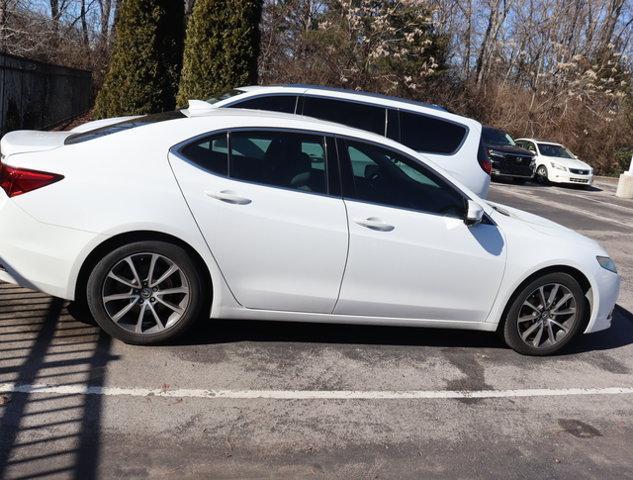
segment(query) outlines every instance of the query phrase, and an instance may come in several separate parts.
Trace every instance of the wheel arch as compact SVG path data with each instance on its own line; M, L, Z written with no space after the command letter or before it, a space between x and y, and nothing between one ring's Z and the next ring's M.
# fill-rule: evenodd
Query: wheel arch
M85 303L85 289L81 287L86 285L89 276L93 268L103 256L114 249L132 242L143 241L163 241L177 245L184 249L193 258L196 265L198 265L206 286L211 294L210 298L213 298L213 282L210 270L206 262L196 249L186 242L179 238L172 235L160 232L148 230L140 230L122 233L113 236L105 240L92 249L83 262L79 270L76 280L74 289L75 301L80 303Z
M588 306L585 316L582 320L583 323L581 331L586 328L591 318L594 304L592 286L587 276L580 270L574 267L567 265L552 265L540 269L530 274L524 279L519 284L508 298L504 306L497 329L500 332L504 325L509 310L512 304L518 295L523 289L527 285L537 278L550 273L566 273L573 277L579 284L585 296Z

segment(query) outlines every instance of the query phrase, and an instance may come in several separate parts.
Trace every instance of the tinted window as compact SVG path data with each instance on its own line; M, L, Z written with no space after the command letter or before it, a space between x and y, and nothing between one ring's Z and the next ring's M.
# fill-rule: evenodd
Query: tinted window
M72 134L66 138L64 143L67 145L80 143L98 138L134 128L159 122L179 119L187 117L180 111L171 111L161 113L142 116L85 132Z
M536 153L536 149L534 144L532 142L524 141L520 143L518 142L516 142L518 145L532 152Z
M461 195L438 176L406 157L395 152L370 144L352 141L346 141L345 148L350 163L353 180L353 192L345 196L358 200L390 206L459 217L463 215L465 202Z
M389 109L388 110L387 129L386 136L399 142L400 138L399 112L397 110Z
M559 145L543 143L539 143L539 149L542 155L547 156L557 157L564 158L574 158L573 154L563 146Z
M304 97L304 103L303 114L309 116L334 122L365 130L383 135L385 134L385 109L380 107L373 106L340 100L309 97Z
M227 136L226 132L197 140L187 145L180 150L180 154L190 161L209 171L222 175L228 175L228 159Z
M324 140L321 136L297 133L279 132L232 132L231 137L231 177L240 180L244 180L274 186L318 193L327 193Z
M294 113L295 109L296 97L285 95L283 96L264 96L250 99L228 106L231 108L239 108L261 110L289 113Z
M512 137L505 132L504 131L488 127L484 127L482 133L484 141L487 145L491 145L512 146L516 145Z
M451 154L455 152L462 143L467 132L466 127L450 122L445 121L437 118L401 111L400 114L400 121L401 143L417 151L442 154Z
M221 94L215 97L212 97L205 100L206 103L212 104L217 103L221 101L229 99L229 98L243 94L245 91L237 89L233 89L233 90L228 91Z

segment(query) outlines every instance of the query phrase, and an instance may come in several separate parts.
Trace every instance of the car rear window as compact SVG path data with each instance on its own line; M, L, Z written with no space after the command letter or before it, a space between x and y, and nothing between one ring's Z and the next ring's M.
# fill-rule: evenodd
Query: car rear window
M465 126L452 122L429 116L408 112L400 111L400 120L401 143L416 151L423 152L449 155L455 153L463 143L468 130Z
M117 123L85 132L77 133L73 134L66 138L65 145L69 145L81 143L98 138L116 133L138 127L165 121L178 119L187 117L180 111L170 111L161 113L147 115Z

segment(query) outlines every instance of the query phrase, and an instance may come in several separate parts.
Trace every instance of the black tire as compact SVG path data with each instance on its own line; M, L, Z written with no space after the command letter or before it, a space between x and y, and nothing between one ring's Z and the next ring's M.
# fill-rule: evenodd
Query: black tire
M550 273L537 278L521 289L515 297L508 311L501 330L505 341L508 346L519 353L527 355L538 356L552 355L560 351L570 343L578 334L585 324L585 317L587 310L587 302L581 287L576 279L567 273ZM528 344L522 339L519 324L519 316L524 304L530 295L541 287L553 284L558 284L567 288L573 297L575 304L576 315L568 326L568 330L562 338L552 345L544 345L537 347Z
M138 241L115 249L103 257L94 267L88 279L86 290L86 300L91 313L98 325L110 335L126 343L138 345L160 344L173 339L182 334L200 317L204 307L210 303L205 297L203 275L186 251L179 246L163 241ZM125 328L114 321L106 307L105 293L106 281L111 282L110 272L123 262L127 257L138 258L143 262L145 254L150 256L155 253L162 258L170 261L178 267L177 273L180 278L184 278L187 294L183 294L182 307L177 320L173 325L161 324L164 329L155 333L138 333L129 331L130 325ZM153 303L154 308L148 313L141 314L141 307L136 305L130 311L130 316L134 314L134 309L138 308L138 317L148 318L137 323L144 325L152 321L156 324L153 329L157 329L157 322L151 314L157 307L166 308L157 303ZM139 265L138 278L145 277ZM121 287L135 292L132 288L125 286ZM134 300L121 300L132 304ZM152 302L157 302L152 294ZM137 295L138 300L142 301L141 296ZM177 279L173 283L178 286ZM147 303L151 299L146 297Z
M548 176L548 170L546 166L542 165L537 168L535 175L536 182L542 185L550 185L550 182Z

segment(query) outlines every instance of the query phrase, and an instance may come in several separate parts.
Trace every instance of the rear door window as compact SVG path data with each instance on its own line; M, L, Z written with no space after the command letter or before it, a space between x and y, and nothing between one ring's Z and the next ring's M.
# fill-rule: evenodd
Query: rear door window
M325 165L325 142L323 136L306 133L263 131L239 131L231 133L230 138L231 151L230 158L230 176L235 179L249 181L270 186L323 194L327 193L327 175Z
M289 95L267 95L249 99L227 106L229 108L253 109L258 110L271 111L291 114L295 112L295 108L297 97Z
M456 152L463 142L467 133L467 128L462 125L437 118L416 113L400 111L400 123L401 143L416 151L439 154L452 154Z
M213 135L196 140L184 146L179 152L182 157L208 171L217 174L226 176L228 173L228 156L227 133L223 133Z
M382 107L352 102L336 99L327 99L323 98L306 96L303 100L303 114L309 116L342 124L352 127L361 129L382 135L385 135L386 120L386 109Z

